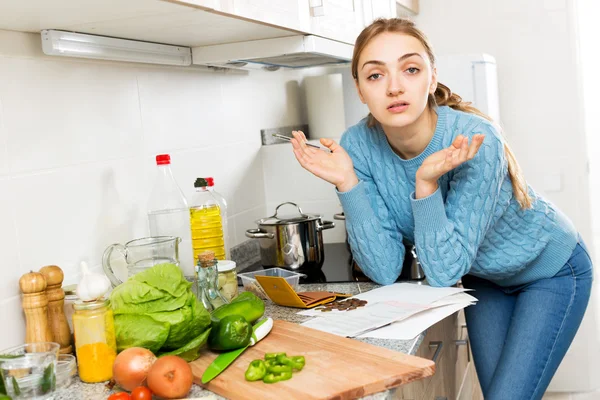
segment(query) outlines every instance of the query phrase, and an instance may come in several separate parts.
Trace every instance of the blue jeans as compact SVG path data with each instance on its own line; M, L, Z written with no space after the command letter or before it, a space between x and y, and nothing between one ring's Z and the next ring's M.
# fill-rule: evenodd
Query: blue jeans
M526 400L541 399L552 378L569 347L580 325L589 300L592 283L592 262L581 237L569 260L555 276L515 287L501 287L489 281L469 275L462 278L463 286L475 290L472 295L479 299L478 303L465 309L475 365L485 400Z

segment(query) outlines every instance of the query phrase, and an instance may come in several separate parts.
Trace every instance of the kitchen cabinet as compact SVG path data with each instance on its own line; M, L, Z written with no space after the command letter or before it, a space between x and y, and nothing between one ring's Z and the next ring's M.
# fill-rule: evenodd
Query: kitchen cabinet
M396 11L399 16L413 16L419 14L419 0L395 0L396 4Z
M431 377L402 386L395 393L395 399L410 400L430 400L434 399L461 400L483 400L470 349L463 310L448 317L429 328L416 354L417 356L434 360L436 364L436 373Z

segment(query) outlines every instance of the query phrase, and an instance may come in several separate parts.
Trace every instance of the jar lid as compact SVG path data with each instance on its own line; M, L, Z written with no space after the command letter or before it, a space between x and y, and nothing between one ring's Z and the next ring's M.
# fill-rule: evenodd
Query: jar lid
M236 266L236 262L235 262L231 260L219 260L217 266L218 271L219 273L228 271L235 270Z
M73 303L73 306L75 310L93 310L109 306L110 302L108 298L102 298L92 301L77 301Z

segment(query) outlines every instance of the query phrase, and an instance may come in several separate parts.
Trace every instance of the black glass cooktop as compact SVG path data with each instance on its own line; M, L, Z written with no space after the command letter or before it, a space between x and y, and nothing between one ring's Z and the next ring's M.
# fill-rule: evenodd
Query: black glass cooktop
M347 243L330 243L324 245L324 262L321 270L313 271L297 271L306 275L306 277L300 277L300 284L317 283L363 282L370 282L371 280L365 276L358 266L354 263ZM404 265L397 281L402 281L415 280L411 275L410 266L413 260L411 253L406 249L405 256ZM254 272L265 268L258 262L241 271L244 272ZM238 285L242 286L241 279L238 275Z
M321 270L315 271L297 271L306 275L306 277L300 277L300 284L313 283L359 282L370 281L358 268L354 266L350 252L346 243L330 243L324 245L324 262ZM264 268L259 262L250 266L241 272L251 272L260 270ZM238 277L238 285L241 286L241 278Z

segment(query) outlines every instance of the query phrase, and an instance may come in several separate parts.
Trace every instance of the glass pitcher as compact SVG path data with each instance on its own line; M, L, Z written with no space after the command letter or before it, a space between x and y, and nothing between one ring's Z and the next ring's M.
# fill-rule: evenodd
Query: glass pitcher
M113 265L111 265L112 253L116 250L124 257L127 270L127 276L130 277L138 273L155 265L165 263L172 263L179 266L179 250L178 248L181 238L172 236L155 236L131 240L124 245L120 244L112 244L104 251L102 263L104 271L114 287L124 282L115 275Z

